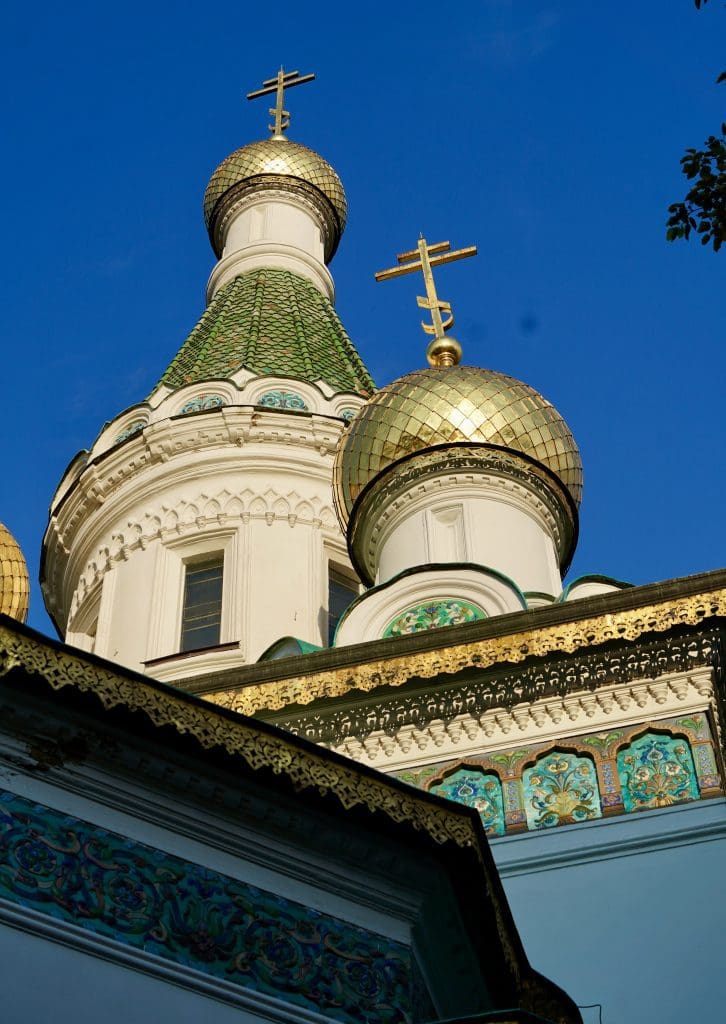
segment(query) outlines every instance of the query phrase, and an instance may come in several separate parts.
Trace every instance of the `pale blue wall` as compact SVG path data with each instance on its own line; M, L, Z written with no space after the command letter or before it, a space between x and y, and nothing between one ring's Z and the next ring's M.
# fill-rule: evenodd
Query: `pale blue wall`
M580 1004L602 1003L602 1024L689 1024L693 1020L726 1020L726 963L723 934L726 917L726 800L719 799L494 840L491 845L531 964L560 985ZM582 1012L586 1024L599 1021L596 1010Z
M0 1014L3 1024L124 1024L263 1024L269 1024L269 1018L255 1015L238 1006L230 1005L151 976L140 970L104 959L101 953L96 957L62 943L0 924L0 947L2 951L2 1008Z

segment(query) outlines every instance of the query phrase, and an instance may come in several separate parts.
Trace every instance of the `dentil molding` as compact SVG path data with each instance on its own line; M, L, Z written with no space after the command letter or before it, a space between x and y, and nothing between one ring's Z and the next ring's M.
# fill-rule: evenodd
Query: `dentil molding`
M330 747L353 759L386 771L394 771L454 757L488 754L513 745L551 741L566 742L568 738L604 729L624 728L651 719L715 709L715 697L712 668L705 667L691 672L671 675L654 680L641 680L628 685L603 687L594 692L572 693L516 706L492 709L477 717L465 714L448 721L439 719L427 722L425 726L405 725L394 733L379 731L360 737L352 735Z

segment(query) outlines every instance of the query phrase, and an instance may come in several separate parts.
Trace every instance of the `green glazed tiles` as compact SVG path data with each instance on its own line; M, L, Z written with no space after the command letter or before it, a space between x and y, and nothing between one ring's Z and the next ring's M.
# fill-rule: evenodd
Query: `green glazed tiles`
M367 396L375 390L372 379L346 332L332 305L310 282L288 271L277 269L259 269L236 277L216 293L205 312L162 377L160 383L175 388L206 380L227 378L243 367L258 375L288 376L309 381L322 380L337 392L352 391Z

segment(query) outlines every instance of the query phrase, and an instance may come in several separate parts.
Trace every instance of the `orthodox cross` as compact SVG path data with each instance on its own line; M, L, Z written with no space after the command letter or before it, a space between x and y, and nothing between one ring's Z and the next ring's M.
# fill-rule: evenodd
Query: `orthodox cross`
M450 303L438 298L433 275L432 267L476 255L477 251L476 245L452 251L448 241L431 245L421 236L416 249L397 255L397 266L378 272L374 276L378 282L422 270L426 292L426 297L417 296L417 305L431 313L432 323L420 322L425 334L433 335L433 339L427 351L427 355L432 365L443 366L452 365L460 360L460 346L452 339L446 339L445 335L454 322ZM442 346L437 343L442 341L448 342ZM458 357L454 350L458 348ZM449 347L448 340L453 343Z
M269 108L269 113L274 116L274 123L268 126L274 139L285 139L284 133L290 123L290 113L284 109L284 90L315 80L315 74L311 74L300 76L299 71L285 73L282 66L274 78L263 81L262 88L247 94L247 99L250 100L274 93L276 94L276 104L274 108Z

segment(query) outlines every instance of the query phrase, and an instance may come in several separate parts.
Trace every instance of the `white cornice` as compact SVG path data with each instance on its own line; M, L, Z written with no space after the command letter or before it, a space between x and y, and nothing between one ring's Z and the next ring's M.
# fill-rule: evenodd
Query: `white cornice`
M286 519L291 526L301 522L324 529L331 538L339 538L339 527L331 504L332 453L345 424L340 420L317 414L293 414L280 410L249 406L229 406L209 413L159 421L84 468L59 505L51 509L51 517L44 541L45 554L44 591L49 607L62 624L101 576L118 561L126 559L130 552L158 538L224 525L228 520L249 518ZM187 492L181 502L175 493L182 487Z
M334 748L340 753L384 771L391 772L456 758L480 756L533 743L566 742L567 738L611 729L628 727L650 719L689 714L715 707L715 699L712 668L706 668L623 684L599 687L596 691L581 691L514 706L491 709L478 718L463 714L448 722L434 720L419 728L407 725L391 735L377 732L361 740L351 736Z

